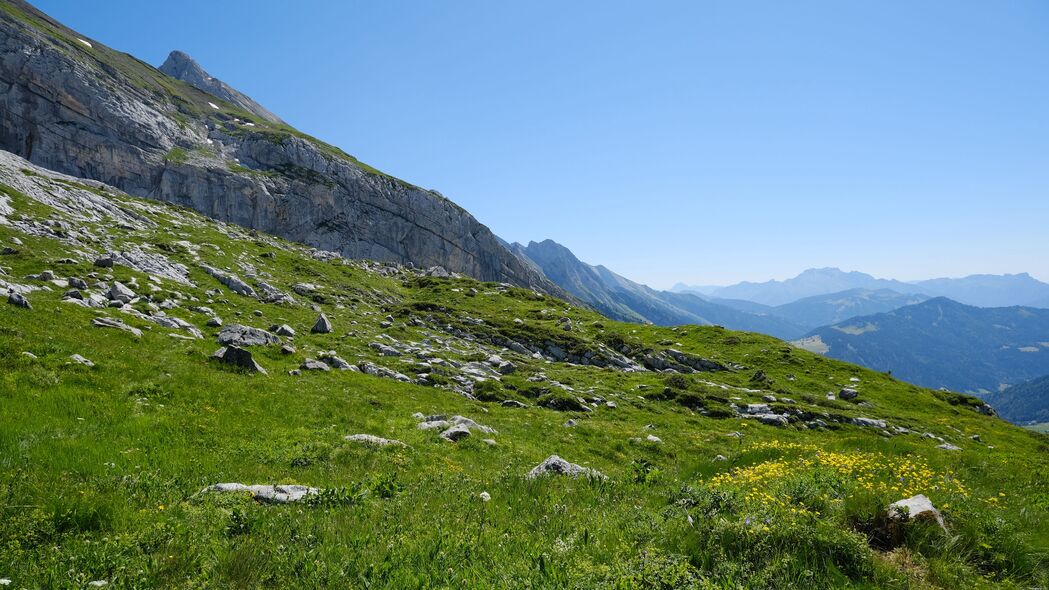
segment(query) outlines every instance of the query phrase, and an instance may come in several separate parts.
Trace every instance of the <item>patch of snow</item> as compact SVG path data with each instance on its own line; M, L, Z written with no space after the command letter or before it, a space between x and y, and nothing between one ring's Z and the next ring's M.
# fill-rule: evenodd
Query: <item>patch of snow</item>
M208 102L209 106L214 109L218 111L220 107L212 102Z
M81 43L89 48L91 48L93 47L91 43L83 39L78 38L77 40Z

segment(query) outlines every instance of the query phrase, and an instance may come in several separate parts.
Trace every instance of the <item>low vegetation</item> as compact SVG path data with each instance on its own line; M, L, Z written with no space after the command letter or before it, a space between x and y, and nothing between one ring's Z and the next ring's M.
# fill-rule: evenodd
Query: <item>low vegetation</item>
M613 322L580 307L527 290L455 277L437 279L423 270L323 256L301 246L109 191L107 198L144 221L132 227L50 208L7 185L0 199L16 208L0 225L2 281L38 288L26 294L32 309L0 303L0 575L14 587L81 588L96 580L114 588L316 587L593 588L1028 588L1049 586L1049 438L982 414L970 399L940 394L788 346L775 338L712 327L661 328ZM268 375L252 374L211 359L220 327L205 324L210 317L264 329L285 324L296 330L290 355L278 346L248 347ZM92 293L119 280L140 295L128 307L148 316L161 309L203 331L200 339L115 308L90 308L63 300L67 289L37 277L43 270L88 281ZM574 355L619 353L636 366L672 350L716 362L725 370L664 372L558 362L548 344ZM323 490L298 504L259 503L247 493L201 493L219 482L305 485ZM127 266L97 267L93 257L136 249L185 265L190 286ZM201 268L202 263L290 293L295 303L269 303L233 292ZM420 430L417 414L467 417L496 431L450 441L437 430ZM922 493L944 514L946 530L930 520L892 521L889 503ZM603 473L608 479L524 476L553 454ZM376 367L390 372L304 371L301 363L333 354L356 368ZM750 417L748 403L790 419L779 427ZM405 445L365 445L343 437L363 433L400 441ZM99 317L119 319L143 335L91 325ZM310 333L320 311L332 321L332 333ZM503 368L474 378L466 369L486 364ZM886 421L886 427L856 426L856 418ZM536 345L541 351L514 352L511 342ZM850 401L835 395L845 387L860 392ZM80 190L52 183L51 193Z

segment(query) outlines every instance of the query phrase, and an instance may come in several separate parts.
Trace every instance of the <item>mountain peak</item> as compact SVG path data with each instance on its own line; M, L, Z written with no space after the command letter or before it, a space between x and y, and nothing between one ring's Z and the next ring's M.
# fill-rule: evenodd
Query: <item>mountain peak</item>
M245 110L268 121L279 124L286 124L280 118L251 98L211 75L195 60L188 54L180 50L173 50L159 68L160 71L172 77L183 81L198 89L211 94L218 98Z

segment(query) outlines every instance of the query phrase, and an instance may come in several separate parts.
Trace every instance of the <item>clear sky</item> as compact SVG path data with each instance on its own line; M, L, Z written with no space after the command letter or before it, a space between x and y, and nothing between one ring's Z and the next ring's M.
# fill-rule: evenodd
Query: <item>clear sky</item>
M722 1L502 0L246 1L36 0L35 5L85 35L159 66L171 49L185 50L212 74L245 92L295 126L340 147L388 173L444 193L510 242L554 238L582 258L656 287L784 278L809 267L836 266L899 279L1026 271L1049 281L1049 1L971 1Z

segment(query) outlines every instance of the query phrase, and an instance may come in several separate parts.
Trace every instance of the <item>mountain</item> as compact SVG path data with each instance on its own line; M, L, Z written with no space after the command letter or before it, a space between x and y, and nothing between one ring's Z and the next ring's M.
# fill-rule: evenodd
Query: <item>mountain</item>
M866 289L853 289L826 295L819 295L801 299L790 303L770 308L767 313L781 317L795 324L811 329L841 322L853 317L881 313L928 300L927 296L916 294L905 295L889 289L870 290Z
M183 81L198 89L213 95L235 106L275 124L286 125L284 121L249 97L209 74L195 61L185 53L177 50L172 52L158 70L172 77Z
M856 289L877 290L889 289L902 293L916 293L921 290L917 287L897 280L879 279L867 274L855 271L845 272L835 268L807 269L794 278L781 281L772 280L761 283L743 282L730 286L720 287L706 293L710 297L722 299L741 299L771 306L783 305L804 298Z
M879 371L891 371L894 376L930 388L945 388L955 391L988 393L1049 373L1049 310L1022 307L980 308L966 305L941 297L885 313L856 317L841 323L816 329L795 343L804 348Z
M704 295L708 295L721 288L721 286L705 285L688 285L679 281L673 285L670 290L676 292L690 292Z
M435 276L415 266L346 259L155 200L139 199L98 181L61 175L0 150L0 581L9 588L795 588L926 588L1045 587L1049 577L1044 541L1049 538L1049 457L1046 437L993 418L979 399L927 390L873 371L794 348L772 337L709 326L674 328L616 322L578 305L528 289L463 277ZM852 401L825 397L847 386L858 392Z
M1011 386L999 392L994 392L983 397L1002 417L1014 423L1021 424L1042 424L1049 423L1049 375Z
M902 295L924 295L928 297L942 296L969 305L984 307L1001 307L1017 305L1049 308L1049 285L1035 279L1026 273L997 275L980 274L957 278L942 278L908 282L891 279L879 279L867 274L855 271L845 272L835 268L807 269L794 278L782 281L772 280L761 283L745 282L723 287L691 287L682 283L675 284L673 290L677 292L696 292L713 301L730 300L743 300L770 306L782 306L805 298L826 295L837 297L838 293L860 289L867 291L893 291Z
M965 304L983 307L999 307L1016 305L1049 308L1049 285L1031 277L1027 272L1019 274L991 275L984 274L972 275L961 278L942 278L914 282L915 287L928 294L946 297Z
M510 250L535 264L547 277L566 291L612 319L634 322L648 322L658 325L681 325L685 324L720 325L733 329L756 331L787 339L796 337L804 333L805 329L780 318L768 315L752 313L713 303L690 293L677 293L655 290L627 279L602 266L595 266L582 262L567 248L551 239L540 242L531 242L527 245L513 244Z
M69 29L20 0L0 2L0 147L44 167L79 177L101 181L132 194L186 206L212 217L352 257L444 268L485 280L506 282L561 294L559 289L503 247L489 229L450 200L371 168L340 150L285 125L248 98L211 77L188 58L176 53L166 61L165 69L190 81L185 82Z

